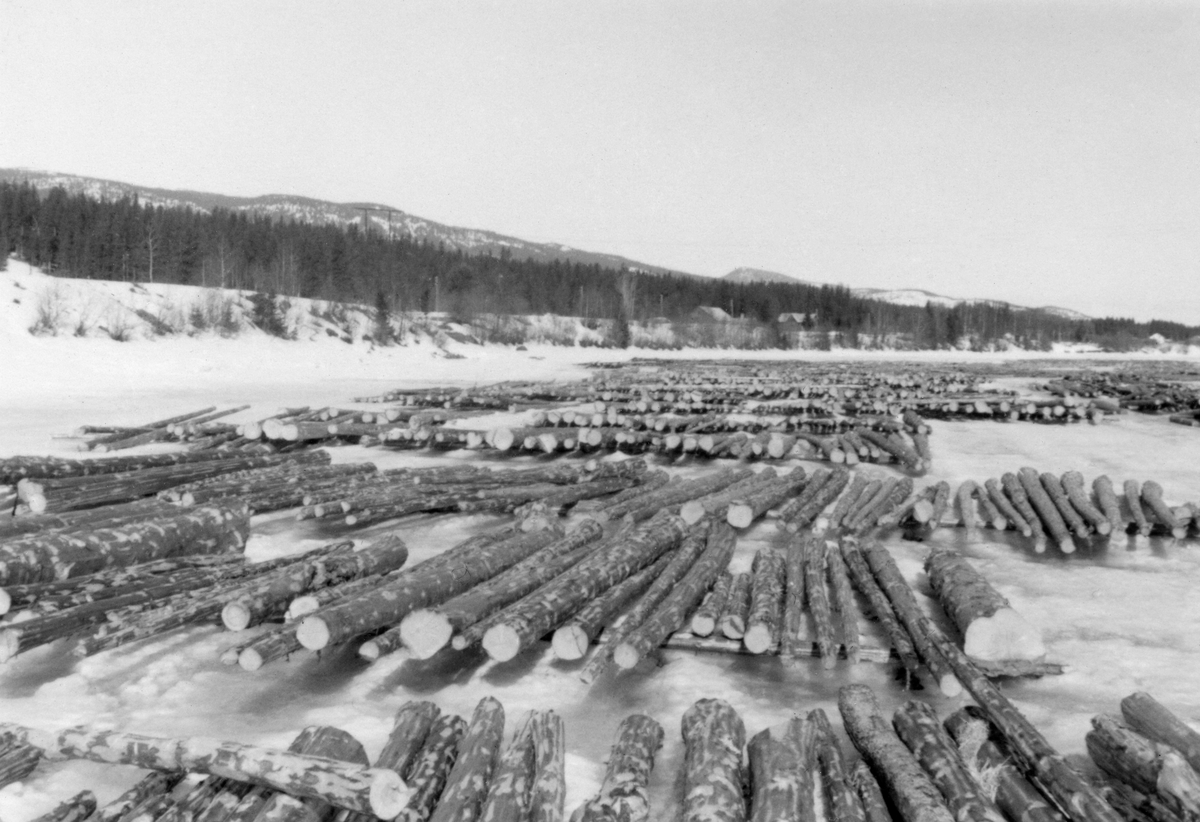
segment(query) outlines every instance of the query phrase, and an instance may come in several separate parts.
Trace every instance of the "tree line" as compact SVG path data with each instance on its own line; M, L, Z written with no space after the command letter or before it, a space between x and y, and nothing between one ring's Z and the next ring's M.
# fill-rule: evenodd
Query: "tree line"
M1137 323L1130 319L1073 320L1038 310L1017 309L1001 304L901 306L855 296L846 286L772 282L742 283L685 275L642 273L565 261L518 260L509 253L473 255L433 242L384 235L358 226L318 225L217 208L210 211L142 203L135 197L104 201L57 187L42 191L28 183L0 182L0 248L56 276L126 281L141 281L229 288L334 301L372 304L390 311L438 311L465 316L481 314L554 314L623 323L654 320L687 321L700 306L717 306L736 318L777 329L779 316L789 311L810 316L809 330L835 335L843 345L856 345L900 337L916 348L938 348L966 338L982 343L1007 337L1035 347L1056 340L1093 341L1102 337L1142 337L1155 332L1176 340L1200 334L1200 328L1165 322Z

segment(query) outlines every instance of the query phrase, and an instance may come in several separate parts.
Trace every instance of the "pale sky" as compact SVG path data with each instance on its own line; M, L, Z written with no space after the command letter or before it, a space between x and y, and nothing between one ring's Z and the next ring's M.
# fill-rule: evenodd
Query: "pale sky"
M673 2L249 2L0 0L0 164L244 196L284 192L338 201L379 201L436 221L612 253L713 277L739 266L761 267L805 279L858 286L922 288L954 296L999 298L1025 305L1061 305L1089 313L1200 323L1200 3L1011 1L1005 2L687 1Z

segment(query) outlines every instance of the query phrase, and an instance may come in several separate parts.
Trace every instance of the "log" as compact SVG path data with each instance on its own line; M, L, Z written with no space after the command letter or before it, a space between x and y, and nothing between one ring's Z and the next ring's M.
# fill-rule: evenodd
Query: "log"
M1020 512L1014 504L1005 494L1000 482L993 478L986 481L984 486L988 497L1000 514L1015 530L1019 531L1027 538L1033 536L1033 530L1024 514Z
M413 764L409 775L405 780L411 792L408 803L396 818L397 822L426 822L437 803L457 756L458 744L465 732L466 724L461 717L454 715L439 716L429 731L419 755Z
M447 779L445 787L437 804L429 818L429 822L473 822L482 818L482 813L499 757L504 728L504 712L500 702L490 697L486 697L479 702L459 744L457 757Z
M1112 525L1108 519L1097 507L1092 504L1087 492L1083 475L1077 471L1068 471L1062 475L1060 482L1071 505L1086 522L1100 535L1107 536L1112 532Z
M692 616L690 623L690 631L697 636L703 637L710 636L716 628L719 619L724 610L725 604L734 578L732 574L725 572L720 575L710 591L706 593L700 605Z
M1012 704L970 661L926 619L926 633L952 667L959 680L986 713L992 725L1000 732L1023 771L1031 776L1073 822L1119 822L1120 818L1095 790L1081 777Z
M823 668L833 668L837 660L837 645L834 635L828 594L825 581L826 567L824 543L816 537L811 537L804 546L805 562L805 596L813 622L816 644L820 650Z
M1030 529L1030 535L1035 541L1035 547L1039 550L1045 550L1041 543L1044 536L1044 531L1040 519L1031 504L1022 484L1016 474L1010 472L1002 475L1001 481L1003 489L1008 498Z
M1200 817L1200 778L1180 753L1168 746L1158 744L1127 727L1119 718L1099 714L1092 721L1092 730L1087 733L1085 740L1089 754L1101 769L1143 793L1158 796L1174 811L1186 820Z
M1030 504L1035 510L1045 530L1056 543L1064 554L1074 553L1075 547L1066 524L1057 507L1048 494L1036 470L1028 467L1023 467L1018 472L1017 476Z
M617 519L630 516L639 521L646 512L653 513L721 490L751 476L754 472L747 468L738 470L724 469L694 480L687 480L669 484L652 493L639 496L624 505L614 506L605 511L609 519Z
M163 798L181 782L185 775L181 772L169 773L152 771L111 802L97 809L94 815L89 818L89 822L116 822L123 818L127 818L131 811L151 800Z
M692 525L707 517L722 520L726 519L730 504L743 496L768 487L778 478L774 468L768 467L759 472L716 492L684 502L680 508L679 514L687 524Z
M462 550L456 548L417 566L380 587L307 616L299 624L296 634L302 645L311 650L318 650L332 644L339 644L369 631L398 624L403 618L417 608L444 601L511 567L547 545L558 535L554 531L548 530L518 536L481 547Z
M857 610L848 574L839 545L835 542L825 542L825 562L833 608L836 613L839 630L847 657L853 663L859 662L860 638L857 616Z
M769 548L756 553L752 567L751 603L743 640L744 645L751 653L760 654L772 652L779 647L781 635L781 623L785 585L785 565L783 556Z
M552 711L537 711L533 717L532 737L534 753L534 770L530 793L530 822L563 822L566 787L565 780L565 730L561 717Z
M892 822L892 816L880 787L864 759L858 759L851 773L851 781L862 804L866 822ZM1023 820L1020 822L1038 822L1035 820Z
M376 767L386 767L396 772L408 783L423 748L435 725L441 717L440 709L433 703L426 701L414 702L410 701L401 706L394 717L392 729L385 744L376 761Z
M785 560L785 586L781 633L781 653L789 660L795 659L804 645L808 644L801 636L805 599L805 554L803 538L793 537L787 542Z
M790 533L795 533L811 525L824 508L837 497L850 482L850 472L841 469L831 474L830 479L821 486L808 501L786 517L784 512L789 506L781 509L779 522L784 523L782 527Z
M635 714L624 719L618 727L616 738L609 756L605 776L598 794L576 809L571 818L571 822L609 822L614 819L623 822L649 822L650 812L648 784L655 757L662 745L664 734L662 727L650 717Z
M736 543L734 532L727 525L719 524L709 530L706 549L641 625L627 635L621 643L614 648L613 659L621 669L631 669L653 649L657 647L671 634L683 625L687 615L700 601L705 591L709 589L728 564Z
M897 481L890 481L886 486L887 493L873 501L868 509L862 512L861 516L857 516L851 526L856 534L862 534L879 524L890 512L894 510L912 493L913 483L911 478L905 477Z
M580 673L580 678L585 682L593 681L608 668L612 652L631 632L641 626L681 580L702 554L706 547L709 529L706 525L691 529L671 558L670 563L656 577L652 584L630 609L615 622L605 627L599 646L592 658ZM576 637L574 647L581 649L580 657L587 651L580 637ZM553 642L558 643L558 631Z
M878 480L870 480L865 474L855 474L848 487L838 500L824 525L825 529L836 530L841 526L842 521L853 506L857 504L859 499L872 492L871 485L874 481L876 489L880 484Z
M935 679L944 696L954 697L962 692L962 686L940 650L931 642L924 627L923 616L911 588L903 577L891 556L882 546L875 542L866 542L860 548L880 588L887 597L899 621L904 627L920 657Z
M889 436L867 429L861 429L857 432L865 439L896 458L908 470L919 474L925 472L929 466L916 450L903 441L898 435Z
M935 529L941 525L946 512L949 507L951 496L951 489L949 483L945 481L940 481L935 485L934 495L927 525L931 530Z
M961 521L970 534L978 529L979 523L974 499L979 486L972 480L965 480L960 484L956 494L956 501L959 509Z
M778 513L780 521L784 521L793 517L810 501L814 498L822 486L827 483L834 473L831 469L821 467L816 469L795 498L789 501L781 507Z
M35 770L42 757L42 752L37 746L13 744L6 742L0 757L0 788L23 779Z
M995 785L995 803L1006 817L1024 822L1062 822L1063 817L1020 773L1005 754L989 738L989 727L985 719L976 718L970 709L961 709L945 719L945 727L954 739L968 769L974 775L987 774L988 780Z
M1149 536L1151 532L1151 526L1146 516L1142 501L1141 486L1136 480L1129 479L1124 482L1123 487L1126 504L1140 536Z
M1069 500L1060 479L1052 473L1045 472L1040 475L1040 480L1048 495L1064 521L1075 535L1081 539L1087 539L1091 533L1086 522Z
M123 566L184 554L239 553L244 547L249 531L249 510L243 503L227 502L173 517L113 528L78 533L37 535L0 544L0 584L42 582L89 574L106 568Z
M405 616L398 626L363 646L373 645L378 650L375 657L368 651L360 649L360 654L372 659L404 644L416 658L427 659L450 642L454 633L462 631L524 596L577 564L594 550L594 543L602 534L601 526L593 520L584 520L568 535L552 542L531 556L488 581L474 587L432 609L419 609Z
M352 735L338 728L327 726L308 726L301 731L287 749L289 753L354 765L366 768L370 763L363 747ZM301 798L284 793L269 794L263 790L261 808L255 819L264 822L279 822L283 820L317 820L332 817L336 811L325 799L309 796ZM204 815L212 811L219 819L222 806L232 809L238 805L246 794L244 786L236 784L219 794L210 804Z
M718 621L718 627L722 635L727 638L741 640L744 636L751 603L752 587L752 575L748 573L739 573L734 576L722 613Z
M664 553L679 544L686 532L686 525L677 517L667 514L656 517L604 552L594 555L503 611L503 619L489 629L483 636L483 647L493 659L505 662L582 608L584 604L658 559Z
M1165 504L1163 497L1163 489L1157 482L1149 480L1142 484L1141 493L1141 500L1144 505L1151 510L1157 520L1170 530L1172 537L1176 539L1184 539L1187 534L1187 523L1179 521L1170 507Z
M742 788L744 777L742 752L746 742L743 721L728 703L717 699L700 699L684 713L681 724L685 748L683 822L746 822L747 810Z
M1121 701L1121 711L1126 722L1137 732L1159 743L1169 746L1179 752L1193 769L1200 771L1200 734L1187 725L1168 709L1146 692L1135 692Z
M979 504L986 525L992 529L1002 531L1007 529L1008 521L993 502L988 492L984 487L976 485L974 489L975 496Z
M823 710L817 709L809 713L807 721L813 728L815 756L821 772L825 790L825 796L830 817L835 822L868 822L862 803L848 777L846 762L827 715Z
M735 528L746 528L768 511L776 507L795 494L805 483L805 473L803 468L797 468L788 474L772 482L751 490L747 493L739 496L728 504L726 515L726 521Z
M848 513L842 522L842 527L846 530L853 532L859 532L863 531L862 525L872 514L877 509L882 508L901 487L897 479L890 477L876 483L871 484L874 488L873 492L863 497ZM908 487L899 497L896 504L905 497L911 489L911 478Z
M955 822L955 818L947 809L938 790L883 717L874 693L869 687L862 685L846 685L839 690L838 705L846 731L852 742L867 762L885 794L907 822Z
M816 822L813 801L813 786L808 766L808 751L801 749L800 731L794 729L794 725L806 723L801 717L793 717L789 723L764 729L749 741L748 752L752 791L750 822Z
M891 603L875 579L855 540L843 539L841 543L842 556L854 585L868 602L872 615L879 621L898 656L910 680L916 680L920 666L912 640L899 620Z
M1100 475L1093 480L1093 491L1102 512L1110 525L1110 534L1115 535L1124 533L1126 529L1126 522L1121 514L1117 497L1111 479L1106 475Z
M962 635L964 652L971 657L989 661L1017 659L1034 661L1044 658L1046 650L1039 631L1027 622L971 565L964 557L950 550L933 550L926 559L925 568L933 592Z
M514 736L501 756L495 768L480 818L486 822L521 822L530 818L531 812L530 802L532 785L535 777L535 752L533 738L533 712L529 712L519 723Z
M893 716L893 725L899 737L910 750L941 793L954 818L966 822L1006 822L997 807L986 797L961 760L952 740L942 727L935 710L924 702L908 701Z
M36 818L33 822L82 822L96 810L97 804L95 795L90 790L84 790L67 800L51 811Z
M191 771L262 784L282 792L325 801L348 810L373 813L382 818L392 818L403 808L408 798L408 789L398 775L391 771L273 749L196 737L172 739L111 731L91 731L81 728L50 732L35 730L12 724L2 724L0 734L9 734L21 744L31 744L43 749L48 755L84 759L165 771Z

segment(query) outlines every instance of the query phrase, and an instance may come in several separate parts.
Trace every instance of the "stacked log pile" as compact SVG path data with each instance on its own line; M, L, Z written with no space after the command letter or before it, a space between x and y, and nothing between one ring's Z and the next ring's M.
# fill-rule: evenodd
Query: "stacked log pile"
M1125 536L1160 536L1181 540L1200 531L1199 510L1196 504L1167 505L1162 486L1154 481L1125 480L1120 494L1107 474L1096 477L1089 483L1079 471L1069 471L1059 475L1026 467L983 482L964 481L952 496L948 484L925 487L883 521L887 525L898 525L912 530L921 539L940 526L960 524L970 530L985 528L1016 531L1032 540L1035 551L1044 551L1048 542L1057 546L1063 553L1072 554L1078 546Z
M1114 372L1082 372L1048 381L1041 387L1063 398L1085 398L1117 405L1123 409L1152 414L1191 412L1200 410L1200 390L1196 389L1196 374L1175 374L1176 379L1155 379L1146 373Z

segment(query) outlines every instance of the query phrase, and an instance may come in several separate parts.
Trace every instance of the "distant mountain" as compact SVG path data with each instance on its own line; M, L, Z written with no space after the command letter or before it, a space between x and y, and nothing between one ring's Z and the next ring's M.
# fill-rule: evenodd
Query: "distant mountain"
M22 169L0 169L0 181L29 182L41 191L60 186L67 191L105 200L115 200L136 195L141 202L166 207L187 207L207 213L218 208L281 220L291 220L320 225L330 224L345 227L355 223L387 236L404 237L436 243L474 255L486 254L497 256L506 253L519 260L530 258L540 262L562 261L656 274L674 274L679 272L613 255L582 250L559 244L531 242L489 231L449 226L421 218L394 207L376 203L335 203L301 196L272 194L250 198L184 190L160 189L78 175Z
M923 306L927 303L947 307L953 307L963 303L971 305L990 305L998 307L1008 306L1016 310L1031 310L1027 307L1011 304L1004 301L981 298L962 298L950 297L925 290L912 288L890 289L863 287L853 288L849 290L856 296L904 306ZM818 286L822 284L799 279L785 274L760 269L741 267L730 272L722 278L737 283L768 282L794 283ZM1092 318L1080 312L1060 307L1047 306L1034 309L1071 320L1087 320Z

